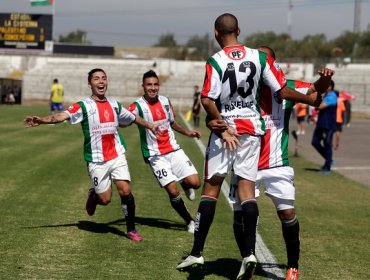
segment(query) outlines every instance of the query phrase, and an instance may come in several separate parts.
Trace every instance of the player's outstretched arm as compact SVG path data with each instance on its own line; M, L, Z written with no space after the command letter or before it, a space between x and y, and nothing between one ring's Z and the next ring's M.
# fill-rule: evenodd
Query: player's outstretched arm
M199 131L195 130L189 130L180 125L177 121L174 121L171 125L172 129L186 136L191 137L198 138L198 140L201 136L201 133Z
M145 120L139 116L135 114L136 118L134 122L136 124L143 127L148 129L152 131L154 134L158 135L162 135L162 133L159 128L159 125L157 124L152 123Z
M28 127L34 127L38 126L42 124L53 124L60 123L70 118L68 114L64 112L61 112L54 115L50 115L45 117L33 116L29 116L25 117L24 122L27 128Z
M298 103L302 103L307 104L313 106L319 106L322 100L321 94L318 94L318 92L312 92L311 94L307 95L301 93L297 91L286 86L278 92L278 97L282 99L285 99L297 102Z

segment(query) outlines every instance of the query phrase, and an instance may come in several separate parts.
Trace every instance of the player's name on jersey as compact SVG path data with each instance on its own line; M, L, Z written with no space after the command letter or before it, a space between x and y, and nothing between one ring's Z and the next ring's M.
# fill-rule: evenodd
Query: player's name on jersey
M225 104L224 107L224 111L227 112L237 109L248 108L252 108L254 105L253 101L248 102L240 101L233 101L228 104Z

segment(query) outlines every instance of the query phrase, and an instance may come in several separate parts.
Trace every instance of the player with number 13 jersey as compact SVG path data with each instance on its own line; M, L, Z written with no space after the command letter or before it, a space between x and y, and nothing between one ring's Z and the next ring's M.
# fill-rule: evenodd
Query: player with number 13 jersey
M242 45L224 47L223 49L208 59L206 66L206 75L203 87L202 98L206 97L214 100L223 119L239 134L247 134L259 136L265 134L265 127L263 119L261 116L260 106L261 88L263 82L276 92L283 88L286 84L285 76L273 58L260 51L246 47Z

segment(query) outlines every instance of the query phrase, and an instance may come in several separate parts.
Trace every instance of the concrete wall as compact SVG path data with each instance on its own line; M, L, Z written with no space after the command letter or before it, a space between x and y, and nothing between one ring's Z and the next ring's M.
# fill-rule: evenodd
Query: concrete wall
M91 95L87 85L87 72L93 68L103 68L107 73L109 81L108 95L122 102L126 106L142 94L141 81L143 73L153 68L157 73L165 78L161 86L160 94L170 97L173 104L180 110L186 110L191 108L194 84L202 87L206 62L179 61L164 59L139 60L91 57L62 57L27 55L10 55L0 54L0 78L14 78L22 80L22 87L23 103L32 100L47 100L49 96L51 83L54 78L58 78L65 88L65 103L69 104ZM334 65L327 65L336 71L334 78L338 89L347 91L355 95L356 99L353 103L353 111L370 112L370 65L357 65L352 64L337 69ZM312 64L296 64L278 63L286 74L288 79L296 79L311 82L318 78L314 73Z

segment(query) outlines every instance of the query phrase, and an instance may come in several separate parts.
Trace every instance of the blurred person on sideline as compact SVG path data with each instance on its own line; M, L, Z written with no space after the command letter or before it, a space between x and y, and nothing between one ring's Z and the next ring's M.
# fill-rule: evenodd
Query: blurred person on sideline
M336 128L337 106L337 95L334 89L335 84L333 80L331 80L331 84L326 91L323 98L323 102L319 105L318 109L319 109L318 117L315 129L313 133L311 144L319 153L323 157L325 161L319 172L323 174L329 174L331 171L331 166L333 162L332 156L333 152L333 136L335 132Z
M152 124L133 114L126 109L117 101L106 97L106 93L108 88L108 81L106 73L103 69L95 68L88 73L88 86L91 90L91 96L70 106L67 110L46 117L32 116L27 116L24 121L28 127L35 127L44 124L55 124L63 122L67 120L72 124L81 123L84 136L84 158L87 163L88 171L93 187L89 189L86 205L86 211L90 216L94 215L97 204L106 205L110 203L112 196L112 181L116 185L121 201L121 206L126 221L127 231L127 237L134 241L140 241L143 239L136 229L135 224L135 200L131 190L130 183L131 179L125 153L126 151L124 140L118 131L118 126L125 127L135 123L154 133L159 133L159 129L157 124Z
M240 31L237 18L233 15L227 13L219 16L215 22L214 36L222 49L207 60L206 71L201 98L202 104L207 114L207 122L212 121L216 122L221 131L212 131L210 137L206 151L204 184L201 199L196 216L196 223L193 246L190 253L177 267L180 271L204 264L203 250L208 233L214 218L216 206L222 184L229 171L233 169L237 177L238 193L241 203L243 224L245 257L243 258L237 279L252 279L257 262L255 255L256 229L258 214L258 208L255 196L255 183L257 175L261 138L265 133L265 126L260 111L260 86L262 82L270 87L276 98L296 97L298 102L303 102L315 105L321 101L316 93L309 95L303 95L287 87L285 76L273 58L260 51L246 47L238 42Z
M139 127L142 153L145 161L149 164L161 188L165 189L169 197L170 203L173 208L186 223L188 232L194 233L194 221L187 208L176 185L178 181L183 188L188 199L192 201L196 198L194 189L200 188L200 179L198 173L193 164L178 144L175 137L174 131L189 137L201 138L201 134L199 131L186 129L178 123L171 104L169 98L159 95L160 84L157 74L152 70L143 74L142 85L145 94L130 105L129 110L135 115L139 116L145 120L158 124L161 132L159 136L143 128Z
M192 111L193 117L193 123L194 127L199 127L200 119L201 102L200 95L199 86L197 85L194 86L193 103Z
M306 104L301 103L297 103L294 107L296 111L297 127L297 135L305 135L305 119L307 115L308 105Z
M270 197L275 206L281 225L283 237L285 242L288 262L287 263L287 269L286 280L298 280L299 275L298 264L300 253L300 227L294 206L295 198L294 173L293 168L289 166L288 150L289 130L289 123L291 111L294 107L294 102L286 99L281 102L274 98L274 92L267 86L263 85L262 89L261 104L262 116L266 125L266 133L261 140L261 147L256 184L256 197L259 197L262 183L263 183L266 195ZM245 257L243 233L243 222L241 209L237 191L237 176L232 173L231 178L229 197L229 203L232 203L234 212L234 221L233 225L234 235L242 257ZM322 69L318 72L321 77L313 83L309 83L295 80L287 80L287 86L303 94L310 94L317 91L323 93L330 84L330 80L335 71L328 69ZM257 49L262 51L275 58L275 54L273 50L265 45Z
M336 91L337 97L337 102L336 121L336 125L334 143L334 150L338 150L340 141L340 134L342 133L342 129L344 120L344 115L346 111L346 108L345 103L343 98L341 97L340 96L338 91Z
M63 104L64 90L64 86L57 81L59 80L55 78L51 87L50 95L49 99L50 105L51 114L55 114L55 112L56 110L60 112L64 111Z

